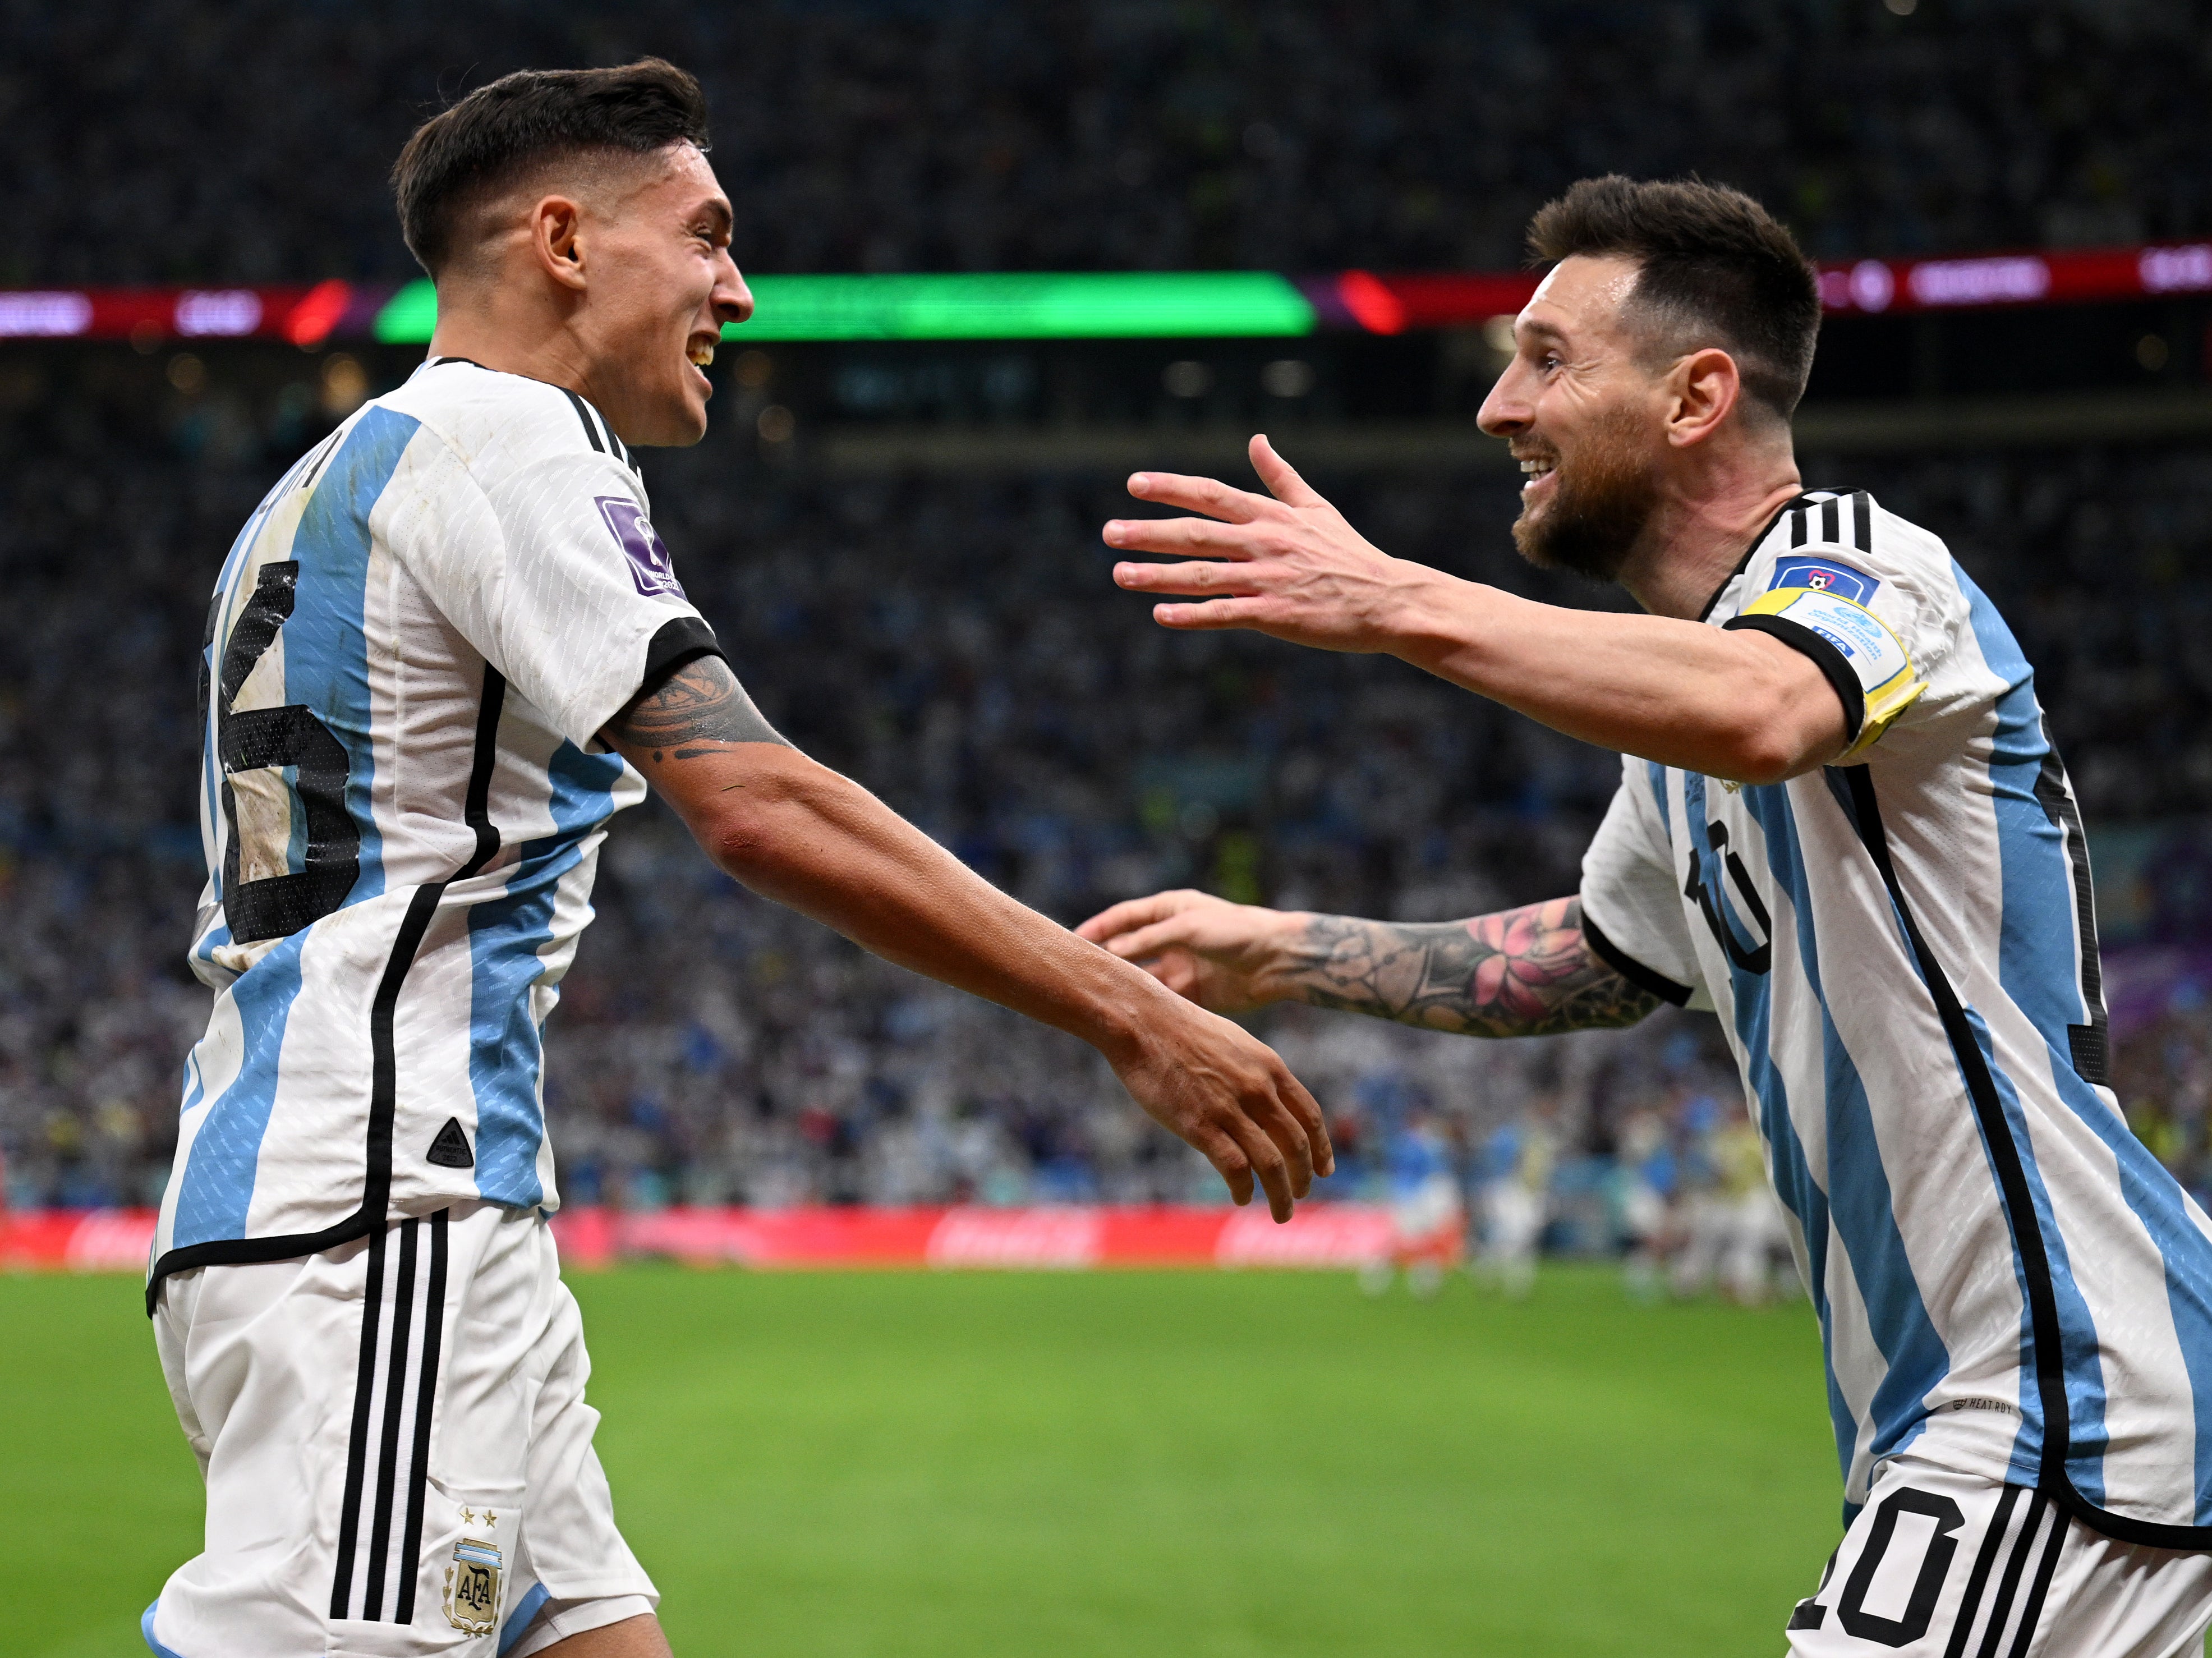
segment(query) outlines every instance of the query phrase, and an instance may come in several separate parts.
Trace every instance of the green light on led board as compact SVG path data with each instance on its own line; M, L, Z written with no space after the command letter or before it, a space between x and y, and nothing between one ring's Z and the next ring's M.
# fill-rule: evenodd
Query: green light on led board
M980 339L1297 336L1313 332L1316 319L1312 307L1291 282L1277 274L1262 272L1191 272L1188 273L1012 274L958 276L763 276L748 279L757 305L750 321L724 328L725 340L750 342L882 339Z
M432 337L436 316L436 296L434 285L428 279L416 279L400 288L379 313L373 325L374 338L383 343L427 343Z
M752 320L725 328L724 339L743 342L942 339L1285 337L1309 334L1316 327L1314 309L1293 285L1280 276L1263 271L930 276L798 275L750 277L757 307ZM434 288L426 279L403 287L375 318L374 337L386 343L425 343L431 337L437 312Z

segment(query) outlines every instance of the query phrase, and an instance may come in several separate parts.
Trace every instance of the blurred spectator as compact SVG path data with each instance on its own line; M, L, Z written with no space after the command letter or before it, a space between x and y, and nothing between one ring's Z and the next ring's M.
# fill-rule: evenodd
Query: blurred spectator
M14 232L0 252L0 284L400 278L416 274L397 235L384 179L406 131L440 103L514 68L605 64L656 52L699 73L711 96L720 172L737 205L739 262L759 271L1224 267L1495 268L1516 264L1529 211L1579 175L1700 173L1747 188L1787 217L1820 258L2194 236L2212 231L2212 190L2199 163L2212 122L2212 32L2203 0L1974 0L1919 7L1741 0L1569 7L1388 0L1371 4L845 0L732 7L650 0L620 7L392 3L368 9L283 0L7 3L0 100L10 139L0 170Z
M728 437L647 461L659 526L763 708L808 750L860 778L995 881L1064 920L1153 887L1188 882L1294 907L1442 920L1572 890L1582 847L1618 776L1618 763L1390 661L1321 655L1249 636L1169 636L1109 580L1096 526L1125 499L1107 478L807 480L756 466ZM326 416L284 399L258 410L217 391L164 404L125 382L111 358L93 353L43 372L0 365L0 563L16 647L0 657L0 1145L15 1204L146 1202L160 1192L173 1139L179 1061L206 1005L180 963L199 871L194 665L213 571L270 477ZM1141 1117L1083 1046L879 963L717 875L668 816L647 806L619 822L604 861L594 926L550 1026L549 1100L565 1193L578 1202L1072 1201L1204 1198L1219 1188L1200 1163ZM2134 447L1808 465L1810 478L1860 485L1942 533L2021 629L2098 840L2205 816L2212 773L2212 459L2200 447ZM1741 1099L1711 1021L1670 1012L1631 1031L1494 1045L1288 1008L1261 1024L1338 1118L1343 1163L1330 1194L1388 1199L1390 1134L1425 1113L1454 1159L1541 1100L1554 1101L1563 1181L1640 1113L1668 1124L1665 1180L1695 1189L1701 1154L1685 1113L1740 1114ZM1510 479L1477 473L1321 480L1384 547L1559 603L1613 604L1617 597L1526 569L1507 544ZM2212 1049L2203 1001L2160 990L2133 1024L2115 1015L2123 1101L2201 1189Z
M1516 1299L1527 1297L1534 1284L1536 1251L1550 1215L1550 1198L1559 1149L1554 1102L1547 1098L1540 1106L1496 1127L1484 1145L1480 1186L1483 1244L1476 1263L1480 1274Z
M2135 1132L2178 1176L2200 1205L2212 1206L2212 951L2163 952L2162 993L2153 1005L2133 1007L2115 1026L2115 1084Z

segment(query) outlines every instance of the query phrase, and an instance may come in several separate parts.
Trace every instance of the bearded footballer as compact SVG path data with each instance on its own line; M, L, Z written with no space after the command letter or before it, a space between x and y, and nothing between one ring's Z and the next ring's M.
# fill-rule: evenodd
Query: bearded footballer
M1664 1003L1714 1011L1731 1045L1821 1327L1847 1524L1839 1549L1787 1623L1788 1650L1804 1658L2179 1658L2202 1651L2212 1588L2212 1223L2129 1131L2108 1082L2107 1035L2086 841L2031 670L2006 623L1936 536L1859 490L1803 486L1789 425L1812 363L1820 310L1814 276L1786 231L1751 199L1723 187L1608 178L1583 181L1535 216L1529 247L1550 270L1515 325L1516 351L1480 414L1527 474L1514 537L1529 561L1622 584L1647 615L1600 614L1534 603L1385 555L1255 438L1263 497L1205 479L1139 474L1131 493L1200 516L1109 523L1109 546L1187 561L1120 564L1121 586L1168 597L1155 616L1175 629L1245 627L1322 649L1387 653L1623 757L1620 786L1584 859L1580 891L1512 912L1427 926L1275 912L1182 891L1116 905L1080 929L1211 1009L1296 1000L1489 1038L1631 1023Z

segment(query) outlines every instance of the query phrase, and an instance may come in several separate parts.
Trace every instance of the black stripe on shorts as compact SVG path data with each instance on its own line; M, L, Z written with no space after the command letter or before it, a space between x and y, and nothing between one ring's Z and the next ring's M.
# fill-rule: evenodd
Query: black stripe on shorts
M426 1220L410 1218L371 1236L367 1251L361 1342L330 1617L408 1625L413 1619L448 1273L447 1211L439 1211Z

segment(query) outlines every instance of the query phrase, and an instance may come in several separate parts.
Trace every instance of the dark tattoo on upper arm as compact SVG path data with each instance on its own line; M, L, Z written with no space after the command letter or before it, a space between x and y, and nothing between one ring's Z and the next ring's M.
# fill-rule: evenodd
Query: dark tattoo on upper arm
M1299 944L1299 962L1286 976L1300 999L1314 1005L1367 1013L1425 1028L1487 1037L1539 1035L1634 1024L1658 1006L1661 999L1628 981L1587 949L1577 898L1562 898L1461 922L1400 924L1332 916L1313 916Z
M609 724L605 735L635 749L651 749L653 761L689 759L717 751L714 745L750 743L787 744L766 721L721 657L702 654L680 667L655 689L641 695Z

